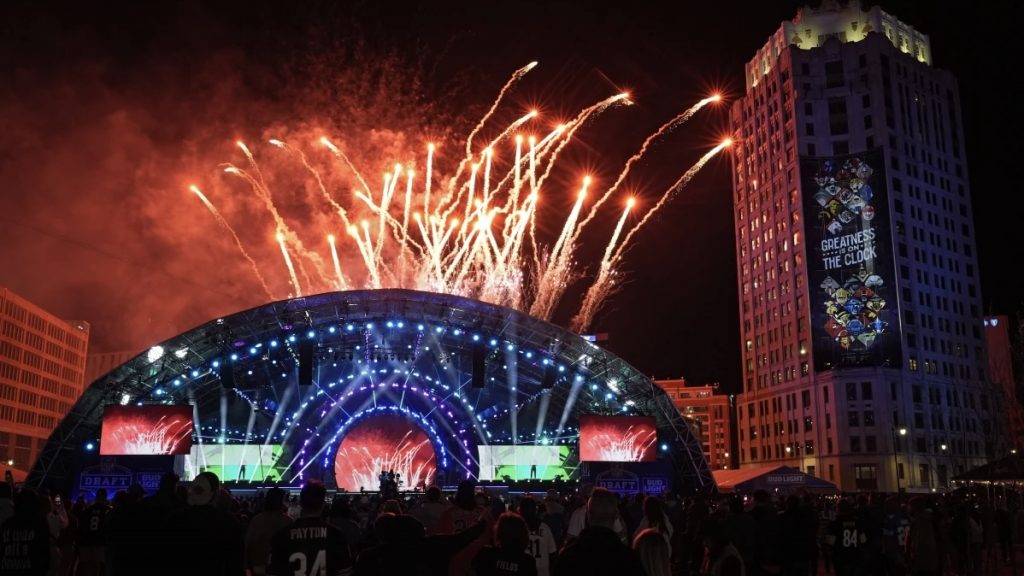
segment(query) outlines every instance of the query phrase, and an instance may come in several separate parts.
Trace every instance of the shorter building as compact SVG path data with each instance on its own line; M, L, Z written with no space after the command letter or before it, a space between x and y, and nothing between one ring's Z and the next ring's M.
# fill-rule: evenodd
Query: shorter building
M0 464L21 470L28 470L56 426L67 414L83 392L90 324L80 321L65 321L5 288L0 287Z
M676 380L655 380L656 384L666 392L684 417L695 421L698 425L702 449L711 469L716 470L732 468L732 422L729 396L717 393L717 386L707 385L691 385L684 379Z
M992 383L1000 389L1006 401L1006 412L1008 417L1012 447L1016 449L1024 448L1024 409L1017 393L1013 362L1014 354L1009 332L1009 318L1004 315L999 316L989 316L984 319L986 349L988 359L989 373Z
M111 372L112 371L140 354L140 351L121 351L119 352L108 352L92 353L88 354L86 361L85 380L86 386Z

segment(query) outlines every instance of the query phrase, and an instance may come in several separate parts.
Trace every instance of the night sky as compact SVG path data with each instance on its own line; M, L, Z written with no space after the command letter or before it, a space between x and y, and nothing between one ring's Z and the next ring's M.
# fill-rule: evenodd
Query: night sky
M800 2L619 3L606 7L560 2L267 2L256 2L76 3L5 2L0 27L0 283L63 317L90 321L93 351L139 350L215 317L261 304L267 299L233 243L186 187L196 182L220 208L260 264L277 299L287 296L287 277L272 236L273 223L243 184L225 177L220 164L245 161L233 143L238 138L252 145L287 219L312 244L332 230L329 210L310 204L300 187L286 185L301 172L264 144L271 136L301 143L325 133L346 145L369 174L380 174L395 161L422 161L423 144L431 138L448 144L453 156L513 71L533 60L541 62L509 96L500 118L507 122L534 106L551 124L626 88L637 105L609 111L580 131L545 188L553 208L538 226L540 235L557 233L583 173L610 185L627 159L656 127L716 89L734 98L743 94L742 66ZM718 156L637 237L622 267L627 281L598 316L593 330L611 334L606 346L650 376L720 383L729 392L738 389L740 358L728 156ZM1015 171L1020 131L1019 48L1009 44L1022 9L976 3L924 12L929 2L884 2L883 8L931 36L935 65L953 71L960 81L986 313L1014 313L1022 300L1022 197ZM727 106L709 107L662 142L632 173L626 185L647 205L727 132ZM593 270L619 213L616 207L602 212L577 252L579 264ZM570 291L555 320L565 325L579 299L580 287Z

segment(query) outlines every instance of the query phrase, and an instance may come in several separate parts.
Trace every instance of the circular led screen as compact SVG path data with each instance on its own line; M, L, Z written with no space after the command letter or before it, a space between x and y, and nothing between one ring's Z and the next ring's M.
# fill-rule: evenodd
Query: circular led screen
M399 483L398 487L400 491L412 490L433 484L436 468L435 452L427 433L411 419L399 414L379 414L368 417L354 425L341 441L335 460L335 474L338 489L348 491L376 491L380 486L380 476L382 472L394 472Z

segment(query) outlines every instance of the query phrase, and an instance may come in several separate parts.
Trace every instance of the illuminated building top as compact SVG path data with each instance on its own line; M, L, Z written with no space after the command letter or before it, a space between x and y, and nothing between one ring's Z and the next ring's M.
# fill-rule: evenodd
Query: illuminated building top
M835 38L844 43L861 41L871 32L883 33L895 47L924 64L931 65L932 59L929 37L876 6L864 11L859 6L841 5L833 1L825 1L820 8L803 7L792 21L785 21L745 66L746 88L748 92L768 73L785 47L790 46L805 50L821 47L829 38Z

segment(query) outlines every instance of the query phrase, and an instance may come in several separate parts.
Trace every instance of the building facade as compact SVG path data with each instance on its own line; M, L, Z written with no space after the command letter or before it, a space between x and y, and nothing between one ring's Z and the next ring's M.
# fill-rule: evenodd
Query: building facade
M684 379L676 380L656 380L655 383L665 391L683 416L695 422L703 452L712 471L731 468L733 450L731 434L732 425L730 397L724 394L717 394L717 387L708 385L699 386L691 385Z
M28 470L53 430L83 392L89 331L89 323L64 321L5 288L0 287L0 464L22 470Z
M778 29L745 67L746 93L731 106L730 126L738 143L733 152L733 191L744 386L736 404L740 467L786 464L835 483L843 490L926 491L946 489L956 474L1008 452L1001 392L990 384L984 342L979 280L958 87L953 75L933 67L929 37L875 6L867 11L826 1L820 9L805 8Z
M137 351L122 351L118 352L101 352L88 354L86 358L86 369L84 375L84 379L86 387L93 382L107 374L141 353Z
M1009 318L1003 314L999 316L988 316L984 320L986 347L988 358L990 379L1001 390L1003 397L1007 400L1006 405L1009 421L1009 429L1012 447L1017 450L1024 448L1024 411L1017 393L1016 377L1014 371L1014 351L1009 332L1010 326Z

